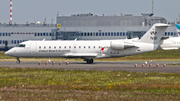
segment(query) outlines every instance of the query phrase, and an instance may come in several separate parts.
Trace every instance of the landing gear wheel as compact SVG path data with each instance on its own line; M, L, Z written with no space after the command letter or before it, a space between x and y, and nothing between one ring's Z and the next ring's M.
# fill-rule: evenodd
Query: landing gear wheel
M17 59L16 63L19 64L20 62L19 57L17 57Z
M90 61L91 64L94 62L92 58Z
M92 64L94 62L93 59L88 59L86 60L87 64Z
M17 64L20 64L20 61L16 61Z

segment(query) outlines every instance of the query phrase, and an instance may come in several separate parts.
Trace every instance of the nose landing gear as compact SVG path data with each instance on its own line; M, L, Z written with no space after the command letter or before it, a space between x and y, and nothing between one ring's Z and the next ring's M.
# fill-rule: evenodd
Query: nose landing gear
M16 63L19 64L20 62L19 57L17 57L17 59Z

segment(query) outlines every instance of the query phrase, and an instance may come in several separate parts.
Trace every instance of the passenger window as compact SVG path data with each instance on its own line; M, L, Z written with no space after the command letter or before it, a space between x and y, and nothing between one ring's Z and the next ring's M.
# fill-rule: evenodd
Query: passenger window
M54 49L56 49L56 46L54 46Z
M73 47L76 48L76 46Z
M49 46L49 49L51 49L51 46Z
M61 48L61 46L58 47Z
M90 50L90 45L89 48Z
M81 46L78 47L81 48Z
M41 46L39 46L39 49L41 49Z
M68 47L71 49L71 46Z
M84 50L86 47L87 46L84 46Z
M44 49L46 49L46 46L44 46Z
M66 48L66 46L63 47Z
M95 46L94 47L95 49Z
M101 48L101 46L98 47Z

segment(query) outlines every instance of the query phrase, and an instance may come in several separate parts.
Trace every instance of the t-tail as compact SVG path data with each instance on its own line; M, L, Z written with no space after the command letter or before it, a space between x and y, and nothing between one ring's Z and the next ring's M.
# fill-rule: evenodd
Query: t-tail
M177 36L180 37L180 24L175 24L175 25L177 29Z
M146 43L159 44L160 41L163 36L163 35L165 32L168 26L169 28L169 25L167 24L158 23L156 24L155 24L149 29L150 30L145 33L147 34L143 34L145 35L141 37L140 41Z

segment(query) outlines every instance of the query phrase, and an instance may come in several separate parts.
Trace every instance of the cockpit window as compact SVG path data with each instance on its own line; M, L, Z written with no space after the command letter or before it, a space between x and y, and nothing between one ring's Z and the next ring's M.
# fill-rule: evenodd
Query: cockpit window
M15 47L25 47L25 44L20 44Z

